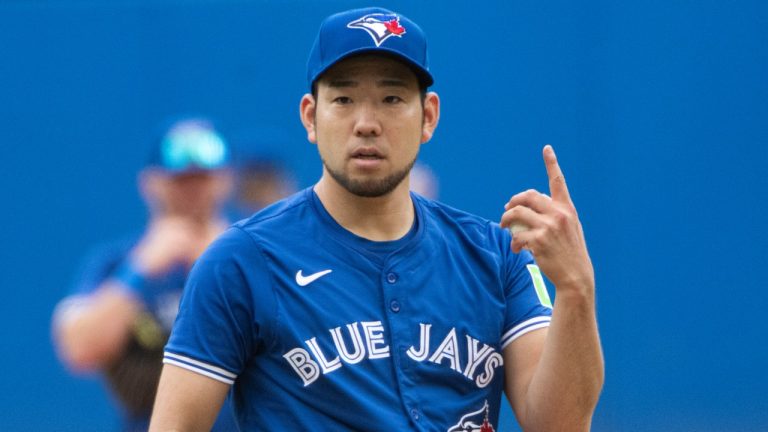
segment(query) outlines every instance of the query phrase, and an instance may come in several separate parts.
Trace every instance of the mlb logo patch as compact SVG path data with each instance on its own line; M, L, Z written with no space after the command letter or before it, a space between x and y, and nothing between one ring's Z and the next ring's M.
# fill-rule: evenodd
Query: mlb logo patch
M400 17L396 15L392 14L375 13L364 16L347 24L347 27L351 29L360 29L365 30L371 37L378 48L384 41L393 36L401 37L406 33L406 29L400 23Z

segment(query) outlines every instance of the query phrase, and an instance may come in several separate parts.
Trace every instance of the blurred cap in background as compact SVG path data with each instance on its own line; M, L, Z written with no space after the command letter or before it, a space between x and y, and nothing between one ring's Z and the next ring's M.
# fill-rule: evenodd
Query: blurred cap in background
M226 141L215 128L210 120L203 118L184 118L173 122L168 126L152 149L148 165L173 174L201 171L215 170L227 167L230 159L229 151Z

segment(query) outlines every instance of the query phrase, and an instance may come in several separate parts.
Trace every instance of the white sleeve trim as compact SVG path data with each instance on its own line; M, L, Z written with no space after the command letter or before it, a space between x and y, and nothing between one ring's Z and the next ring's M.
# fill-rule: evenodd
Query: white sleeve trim
M208 377L224 383L232 385L237 377L237 375L224 369L184 356L165 351L164 356L163 363L174 365L188 370Z
M551 316L541 316L529 319L515 326L504 334L501 339L502 343L501 348L503 349L512 342L523 335L535 330L548 327L551 321Z

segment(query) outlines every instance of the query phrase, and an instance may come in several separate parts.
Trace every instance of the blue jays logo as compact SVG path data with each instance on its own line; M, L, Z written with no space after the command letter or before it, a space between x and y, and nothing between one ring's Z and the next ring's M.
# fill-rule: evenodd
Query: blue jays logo
M450 428L449 428L447 432L495 432L495 430L489 421L489 406L486 400L483 407L480 409L462 416L458 423Z
M402 37L406 30L403 26L400 25L400 20L399 16L392 14L387 14L377 13L375 14L369 14L347 24L347 28L365 30L372 38L378 48L386 39L392 36Z

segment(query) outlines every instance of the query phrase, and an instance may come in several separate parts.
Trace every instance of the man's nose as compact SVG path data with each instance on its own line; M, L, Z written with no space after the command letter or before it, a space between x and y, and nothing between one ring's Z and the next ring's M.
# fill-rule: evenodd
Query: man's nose
M359 110L354 132L356 136L362 137L379 136L381 133L381 123L379 122L375 107L368 103L364 103L359 109Z

